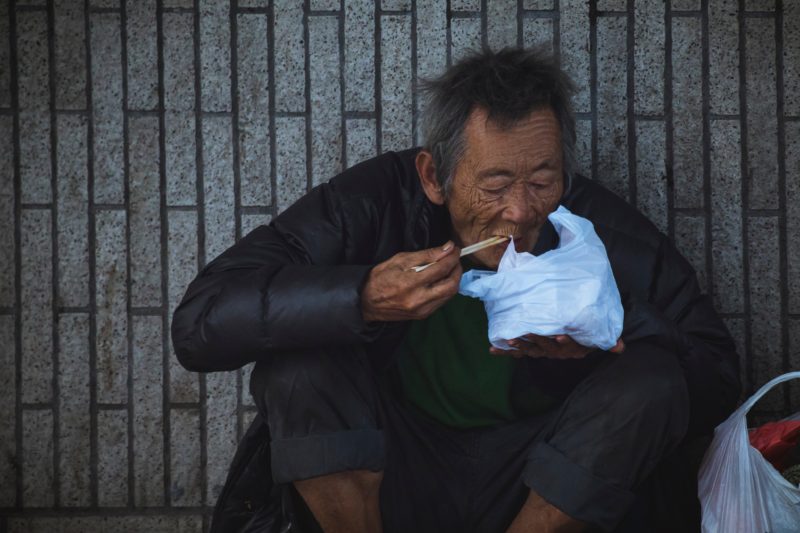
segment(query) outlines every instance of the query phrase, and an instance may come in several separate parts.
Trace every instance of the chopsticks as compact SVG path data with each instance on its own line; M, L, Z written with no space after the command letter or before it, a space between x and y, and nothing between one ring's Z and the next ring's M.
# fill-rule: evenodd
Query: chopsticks
M488 247L508 241L510 237L504 236L494 236L464 248L460 251L460 258ZM409 270L414 270L415 272L419 272L435 264L435 262L413 267Z

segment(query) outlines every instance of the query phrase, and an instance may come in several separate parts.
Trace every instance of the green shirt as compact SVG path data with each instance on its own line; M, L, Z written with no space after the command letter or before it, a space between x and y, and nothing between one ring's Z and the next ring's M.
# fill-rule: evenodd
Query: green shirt
M552 398L532 387L512 381L514 374L525 361L509 357L489 354L488 323L483 304L480 300L457 294L425 320L413 322L401 347L398 368L404 396L414 406L444 425L462 429L488 426L508 421L548 409L554 404Z

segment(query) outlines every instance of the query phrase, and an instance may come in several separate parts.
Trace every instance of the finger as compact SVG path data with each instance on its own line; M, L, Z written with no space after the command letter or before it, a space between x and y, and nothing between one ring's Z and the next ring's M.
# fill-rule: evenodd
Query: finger
M620 353L624 352L625 348L625 344L620 337L614 347L609 350L613 353Z
M439 261L445 257L452 254L456 247L452 241L448 241L444 245L412 252L403 253L402 260L407 263L407 268L412 268L416 266L432 263Z
M446 276L440 279L435 281L428 286L420 289L424 292L424 296L432 300L446 300L453 296L458 291L459 285L463 270L459 262L457 262Z
M460 264L458 248L454 248L455 252L447 254L429 267L424 270L417 272L413 270L413 265L406 269L414 282L421 285L429 285L447 276L456 265Z
M498 356L510 356L518 359L525 355L522 351L513 349L509 350L503 349L498 348L494 346L490 346L489 350L490 354ZM505 342L510 345L510 340Z
M550 338L533 334L525 335L519 339L525 342L531 343L535 345L539 348L543 350L556 350L561 348L562 346L558 344L555 340Z

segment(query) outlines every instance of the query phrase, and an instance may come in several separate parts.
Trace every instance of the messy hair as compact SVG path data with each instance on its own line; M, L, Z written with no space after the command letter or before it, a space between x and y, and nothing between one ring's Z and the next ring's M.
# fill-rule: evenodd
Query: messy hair
M470 113L477 108L485 110L489 120L504 128L511 127L534 111L546 108L552 109L560 125L565 187L565 193L569 188L575 168L575 121L570 100L574 90L573 83L567 74L560 69L552 55L540 49L505 48L497 52L487 49L469 54L438 77L422 82L421 95L426 101L423 132L424 148L432 153L439 183L448 193L454 171L466 150L465 127Z

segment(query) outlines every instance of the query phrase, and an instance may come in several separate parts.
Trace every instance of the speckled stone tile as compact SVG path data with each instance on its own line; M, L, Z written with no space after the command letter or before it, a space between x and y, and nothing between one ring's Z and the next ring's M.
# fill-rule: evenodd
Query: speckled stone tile
M339 80L339 58L338 19L335 17L313 17L309 23L310 43L310 67L311 125L311 159L312 163L311 174L312 185L317 185L326 181L341 172L343 163L343 150L342 111L340 103L341 95Z

